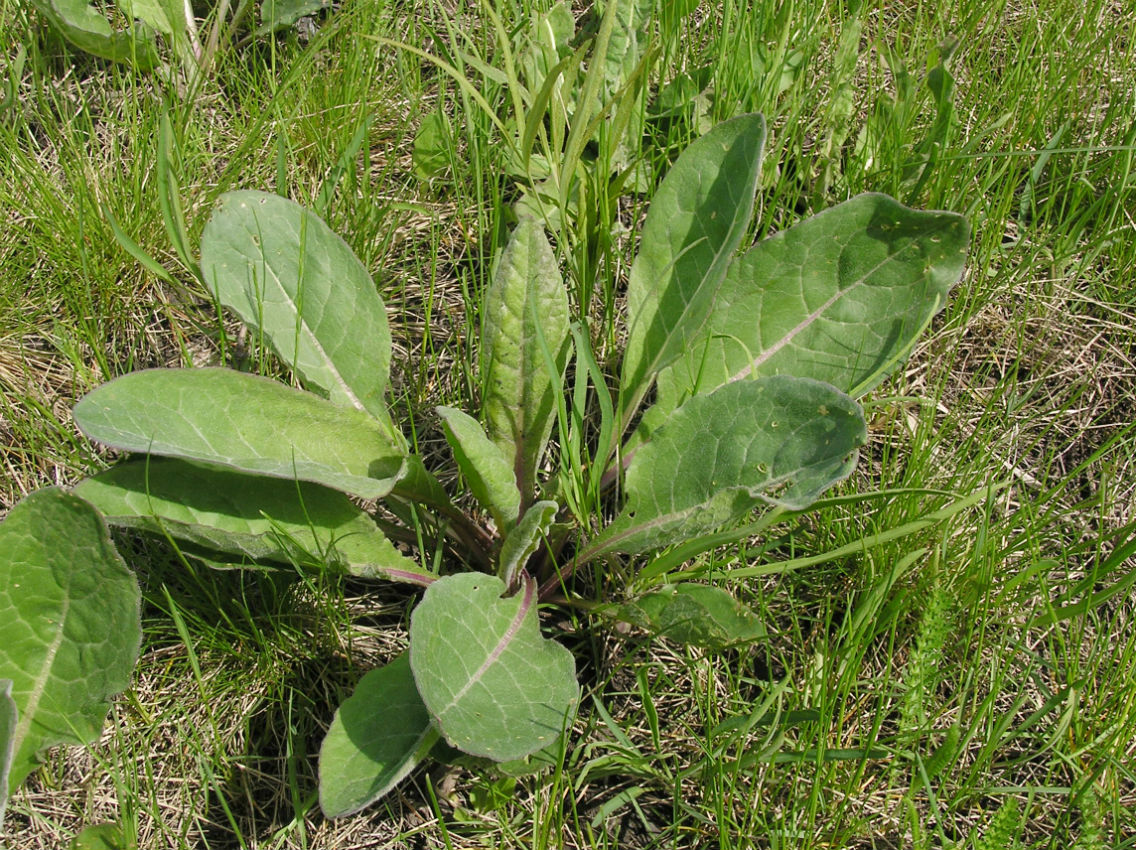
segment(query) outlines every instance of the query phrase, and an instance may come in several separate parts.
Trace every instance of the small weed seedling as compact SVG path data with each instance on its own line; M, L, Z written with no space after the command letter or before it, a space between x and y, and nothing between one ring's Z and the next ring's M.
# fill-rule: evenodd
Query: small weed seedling
M675 546L688 559L758 512L769 521L803 510L853 469L867 429L857 400L903 360L962 272L969 235L966 221L953 213L913 211L882 195L858 196L740 252L751 219L765 140L764 118L752 113L719 124L680 154L653 196L626 289L626 345L619 363L596 363L586 316L572 316L568 294L542 224L522 216L502 254L482 307L480 416L437 408L454 462L476 505L465 512L410 447L386 407L391 341L384 305L366 268L317 216L278 196L245 190L224 195L201 236L200 269L213 294L289 365L304 390L224 368L147 370L116 378L80 400L74 418L90 438L136 456L75 486L37 492L14 508L0 529L5 616L0 621L0 753L5 793L24 779L48 744L94 739L111 695L126 685L139 645L137 584L111 545L104 523L170 536L187 555L215 564L325 564L352 575L420 586L406 653L364 676L336 716L320 753L321 804L330 817L355 812L385 794L433 750L508 763L555 746L572 722L579 697L573 654L540 632L538 604L575 602L575 574ZM656 563L630 578L620 598L581 602L670 639L713 649L761 638L764 626L725 590L681 580L689 575ZM422 544L417 560L390 541ZM382 512L368 512L356 500L381 500ZM445 551L438 570L429 552Z

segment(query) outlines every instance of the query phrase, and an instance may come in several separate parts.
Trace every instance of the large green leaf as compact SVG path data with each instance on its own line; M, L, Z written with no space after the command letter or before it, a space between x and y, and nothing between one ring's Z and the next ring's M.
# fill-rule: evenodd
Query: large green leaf
M290 563L309 555L321 556L352 575L427 584L435 578L401 553L388 541L370 517L343 494L320 485L252 475L171 458L152 458L127 462L80 482L73 491L96 507L111 524L157 533L166 533L176 539L218 553L228 553L256 561Z
M430 586L412 615L410 634L410 662L419 693L447 742L465 752L502 761L521 758L552 743L571 720L579 696L572 655L566 648L540 636L535 585L530 579L516 596L501 598L506 586L498 578L476 573L462 573L444 577Z
M623 511L579 557L586 560L606 551L643 552L713 531L763 503L801 510L855 467L857 448L867 440L862 410L854 400L829 385L807 378L775 376L730 383L707 395L696 396L676 410L648 443L634 454L626 479L627 503Z
M254 191L237 191L224 194L204 230L201 241L201 268L218 301L236 312L247 325L262 332L280 356L289 363L306 386L338 404L365 410L389 426L385 394L389 373L391 341L384 305L369 273L347 245L316 214L278 195Z
M7 779L9 788L17 788L39 762L39 753L56 744L84 744L96 740L109 706L109 698L126 687L137 658L141 638L139 589L134 575L116 554L103 521L91 506L76 496L54 488L35 492L14 507L0 526L0 674L12 681L11 695L19 716L1 750L10 747L13 754Z
M967 221L954 213L914 211L883 195L869 194L850 199L760 243L732 264L720 289L713 314L700 339L658 379L657 417L673 409L691 394L709 392L722 384L754 375L789 374L821 380L857 396L872 388L905 356L934 313L943 307L949 290L962 274L969 236Z
M764 119L757 113L725 121L689 146L672 166L651 201L637 256L630 271L628 290L629 337L623 363L621 421L625 423L659 371L686 352L700 336L713 308L718 289L751 218L765 137Z
M90 54L115 61L133 65L147 71L159 62L153 33L147 27L137 26L128 31L114 31L105 16L84 0L31 0L31 4L72 44Z
M492 442L477 421L458 409L441 406L435 408L442 419L443 429L462 474L478 502L490 512L502 533L506 532L517 523L522 495L518 490L511 457L506 457L498 445Z
M440 737L417 691L407 655L403 653L384 667L370 671L360 680L354 692L338 709L321 747L319 758L319 792L321 807L327 817L340 817L356 812L383 796L409 773L429 752Z
M555 401L568 352L569 318L567 294L553 253L540 223L527 217L520 221L503 253L482 307L485 325L482 349L483 416L490 437L511 461L524 506L534 493L536 468L548 440L556 413Z
M370 416L261 377L221 368L146 370L126 375L104 384L79 401L72 415L86 435L115 448L206 462L253 473L319 483L366 498L385 496L405 470L406 462L402 447L395 444L386 428Z

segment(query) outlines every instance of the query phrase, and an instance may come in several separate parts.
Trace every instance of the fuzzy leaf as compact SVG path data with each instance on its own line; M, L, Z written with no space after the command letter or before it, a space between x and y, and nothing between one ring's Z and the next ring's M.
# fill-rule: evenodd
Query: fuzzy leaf
M238 191L224 194L202 233L200 266L214 295L252 328L261 330L276 352L292 367L305 386L338 404L367 412L391 428L385 398L391 354L391 339L384 305L367 270L344 241L314 213L278 195L254 191Z
M127 687L141 645L140 594L136 579L115 551L103 520L88 503L69 493L55 488L37 491L16 505L0 525L0 669L12 683L11 696L19 715L2 749L12 748L11 767L7 777L9 789L15 789L38 764L41 751L56 744L84 744L97 739L112 696Z
M268 379L221 368L199 369L153 369L128 374L104 384L83 398L74 409L73 416L85 435L115 448L217 464L251 473L319 483L366 498L385 496L405 470L406 462L402 448L394 443L387 430L369 415L337 405Z
M505 533L516 524L520 510L521 498L510 457L505 456L498 445L492 442L477 421L460 410L439 405L436 409L442 419L443 429L462 474L478 502L491 513L499 529Z
M530 507L517 525L503 541L500 554L499 574L507 587L513 587L515 579L529 558L537 549L551 528L559 506L553 501L539 501Z
M90 54L137 67L142 70L148 70L157 65L159 60L153 33L146 27L138 26L126 31L113 31L105 16L84 0L31 0L31 4L72 44Z
M485 325L482 351L483 415L489 436L512 462L517 487L525 501L535 490L536 467L547 443L556 414L555 402L568 352L569 318L567 293L552 250L539 222L522 217L501 257L483 306Z
M613 610L612 614L618 618L679 643L720 650L745 644L764 638L767 632L759 619L723 589L705 585L684 583L676 585L665 585Z
M962 274L969 236L967 221L954 213L913 211L884 195L867 194L835 206L759 243L731 266L720 289L713 314L703 334L680 359L659 376L656 418L695 393L708 393L722 384L756 375L790 374L822 380L858 397L874 386L904 357L933 314L943 307L949 290Z
M579 694L572 654L565 648L541 636L536 608L536 586L530 579L516 596L502 598L505 587L499 578L475 573L463 573L443 577L430 586L412 615L410 633L410 663L420 695L447 742L465 752L502 761L521 758L554 742L573 715Z
M256 561L301 562L309 554L322 556L352 575L427 584L436 577L397 551L371 519L344 494L316 484L243 474L232 470L174 459L157 457L126 462L80 482L73 491L96 507L109 523L160 534L164 532L178 540L219 553L228 553Z
M416 689L407 654L403 653L385 666L368 672L358 683L354 692L338 709L321 747L319 758L319 792L321 808L327 817L341 817L357 812L384 795L406 776L431 750L440 737Z
M829 385L806 378L776 376L727 384L710 394L696 396L676 410L650 441L635 453L626 478L627 506L580 557L585 560L606 551L643 552L709 532L744 515L760 503L780 505L794 510L806 507L828 487L847 476L855 466L857 448L866 441L866 427L858 403Z
M10 679L0 679L0 830L3 829L4 818L9 791L9 775L15 750L15 732L18 721L18 710L11 694L13 683Z
M724 122L690 145L672 166L651 201L637 255L630 272L628 291L629 337L623 365L622 382L624 422L657 373L687 351L694 340L699 339L713 309L719 287L750 222L766 131L763 117L752 113Z

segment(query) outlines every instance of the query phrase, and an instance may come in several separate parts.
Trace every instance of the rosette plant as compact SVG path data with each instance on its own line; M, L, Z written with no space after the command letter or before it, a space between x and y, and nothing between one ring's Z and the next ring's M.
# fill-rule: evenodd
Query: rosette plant
M901 362L961 274L968 241L968 224L952 212L916 212L883 195L858 196L742 250L750 227L765 139L764 119L755 113L724 122L690 145L673 163L650 203L626 289L626 346L617 362L597 362L583 306L574 307L541 222L522 217L501 254L481 305L479 416L439 406L438 419L459 476L440 475L413 452L386 406L392 347L386 309L366 268L316 215L276 195L243 190L222 196L201 237L200 270L213 295L289 366L300 388L225 368L161 369L125 374L79 401L73 417L88 437L131 456L72 489L39 492L14 508L1 528L6 614L0 621L0 677L4 677L3 774L11 786L26 776L44 745L93 736L111 693L125 685L137 650L137 588L109 541L103 522L173 538L185 554L210 564L315 566L369 579L415 585L407 651L364 676L337 712L320 753L320 803L331 817L355 812L384 794L434 751L511 762L556 745L573 721L579 697L573 655L541 632L538 606L574 602L577 571L615 565L630 579L621 598L583 602L670 639L718 649L761 638L764 626L725 590L681 579L689 574L656 566L634 574L646 554L667 550L664 565L714 546L724 529L801 511L852 471L867 431L858 398ZM106 645L117 664L102 663L87 649ZM108 604L129 628L98 620ZM438 482L458 477L465 490L451 493Z

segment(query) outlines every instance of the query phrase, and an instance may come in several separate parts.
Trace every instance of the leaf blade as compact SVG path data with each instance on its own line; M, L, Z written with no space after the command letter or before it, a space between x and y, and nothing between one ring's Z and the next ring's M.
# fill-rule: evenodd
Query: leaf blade
M81 430L91 438L116 448L215 464L251 473L318 483L369 499L386 495L405 471L405 454L382 425L363 412L340 407L318 397L260 377L219 368L202 369L156 369L131 373L102 385L80 400L72 413Z
M55 744L87 743L96 739L109 706L109 698L128 686L141 643L140 596L137 581L114 549L105 525L90 504L60 489L39 490L16 505L0 525L0 610L0 667L12 681L11 697L19 713L8 743L13 752L8 778L9 788L17 788L39 762L38 753Z
M510 458L505 456L498 445L491 441L477 421L460 410L439 405L436 410L442 419L444 433L460 469L478 502L491 513L499 529L505 533L517 523L521 502L521 493L517 486L515 472Z
M447 742L465 752L502 761L522 758L554 741L574 712L579 696L573 656L567 649L541 636L536 613L535 584L531 581L514 597L502 598L505 587L499 578L473 573L445 576L430 586L411 617L410 662L419 694Z

